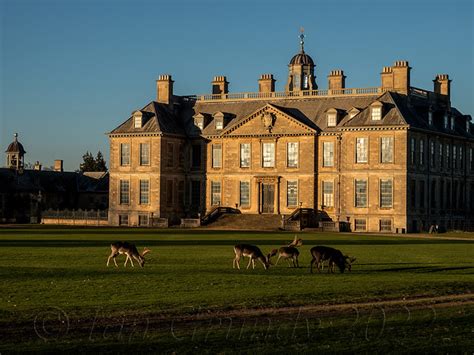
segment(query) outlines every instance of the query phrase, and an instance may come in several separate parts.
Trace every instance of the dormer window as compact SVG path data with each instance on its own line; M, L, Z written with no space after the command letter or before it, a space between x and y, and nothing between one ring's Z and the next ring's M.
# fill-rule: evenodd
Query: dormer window
M444 118L444 128L447 129L448 127L448 113L445 113Z
M450 123L450 129L453 130L454 130L454 116L451 116Z
M371 119L374 121L378 121L382 119L382 112L383 104L379 101L375 101L375 102L371 104Z
M200 113L197 114L193 116L194 120L194 125L201 130L203 130L204 126L204 116Z
M360 110L354 107L352 108L348 111L349 115L349 117L350 119L357 115L360 111Z
M214 117L215 125L215 129L218 130L222 130L224 127L224 113L220 112L215 112L213 116Z
M135 111L133 114L134 129L135 128L142 128L143 124L143 115L141 111Z
M338 113L336 109L332 108L327 111L327 127L335 127L337 124L337 119Z

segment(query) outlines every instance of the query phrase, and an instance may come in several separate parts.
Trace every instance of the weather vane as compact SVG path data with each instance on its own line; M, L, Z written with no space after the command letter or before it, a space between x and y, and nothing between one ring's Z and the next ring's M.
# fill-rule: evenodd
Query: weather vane
M302 27L300 27L300 37L299 35L300 41L301 51L304 52L304 39L305 37L304 32L304 28Z

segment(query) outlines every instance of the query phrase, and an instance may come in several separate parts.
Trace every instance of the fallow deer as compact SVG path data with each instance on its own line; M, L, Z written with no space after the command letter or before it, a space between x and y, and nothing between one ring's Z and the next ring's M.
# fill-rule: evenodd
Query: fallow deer
M351 268L351 263L356 259L347 257L349 256L344 256L341 251L330 247L322 246L317 246L312 248L310 251L313 258L312 258L310 266L311 272L312 274L314 264L316 264L319 273L323 265L324 261L328 261L329 265L328 272L335 272L335 266L337 266L342 274L347 267L350 272Z
M300 254L297 248L303 245L302 239L299 238L295 235L294 241L290 243L286 246L280 247L278 251L279 255L277 261L274 266L276 266L281 258L286 259L290 267L290 259L292 260L293 266L299 268L298 256Z
M240 261L241 257L249 257L249 262L247 266L248 270L252 263L252 268L255 269L255 260L259 260L262 264L265 270L271 265L270 258L276 254L277 250L275 249L270 252L267 256L264 256L260 249L256 246L248 244L239 244L234 246L235 257L233 261L233 268L238 267L236 268L240 269Z
M134 244L126 242L115 242L110 245L111 249L111 253L107 261L107 266L109 266L110 259L112 258L114 262L116 267L118 267L117 263L115 258L120 254L126 254L126 259L124 265L125 268L129 259L133 268L134 266L132 258L138 262L141 267L143 267L145 263L145 259L144 256L151 251L145 247L141 255L138 250Z

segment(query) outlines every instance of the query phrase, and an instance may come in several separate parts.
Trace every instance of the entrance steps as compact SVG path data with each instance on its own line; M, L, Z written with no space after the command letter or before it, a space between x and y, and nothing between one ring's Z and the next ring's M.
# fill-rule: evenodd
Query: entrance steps
M214 221L205 226L204 228L209 229L232 230L247 230L270 231L277 231L281 226L281 215L275 214L223 214Z

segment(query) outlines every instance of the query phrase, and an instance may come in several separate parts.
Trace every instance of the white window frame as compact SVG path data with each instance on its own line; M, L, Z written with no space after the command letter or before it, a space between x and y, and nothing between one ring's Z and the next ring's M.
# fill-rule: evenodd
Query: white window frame
M380 121L382 118L382 107L380 106L373 106L371 109L371 119L374 121Z
M355 218L354 221L354 231L357 232L363 232L367 231L367 219L363 218Z
M335 146L334 142L329 141L325 141L324 143L323 141L323 167L333 167L334 165L334 150Z
M220 181L211 181L210 187L211 191L211 205L213 206L217 206L221 205L222 201L221 199L222 193L222 185ZM217 190L218 187L218 192Z
M130 143L120 143L120 166L130 166L130 149L131 151ZM127 149L123 149L126 147L127 147ZM126 155L124 155L125 153L126 151Z
M130 205L130 180L125 179L121 179L120 181L119 179L119 204L122 205ZM127 188L125 193L125 184Z
M251 166L251 144L249 143L241 143L240 146L240 167L243 168L250 168ZM248 150L247 152L245 148L244 150L244 146L248 146Z
M379 204L380 208L393 208L393 179L389 178L387 179L380 179L379 182ZM382 184L389 182L390 182L390 192L384 191L383 192L383 188ZM389 204L385 202L384 203L385 199L389 199L390 203Z
M246 180L247 181L240 181L239 184L239 205L242 207L246 208L250 207L251 203L250 202L250 181ZM243 197L245 197L245 194L243 194L243 188L246 184L247 188L246 186L247 191L247 195L246 197L248 201L246 204L244 200L243 202Z
M298 206L299 192L299 185L298 180L287 180L287 207L294 207ZM295 202L294 204L290 203L290 184L294 186L295 187L291 187L296 189L295 196ZM292 194L291 194L292 196L294 195Z
M223 155L222 152L223 144L221 143L215 143L213 144L212 145L212 168L222 168L222 159ZM219 146L219 150L218 148Z
M330 112L328 113L327 114L327 127L335 127L337 124L337 113L335 112Z
M150 165L150 144L148 143L140 143L139 148L140 146L140 165L142 166L146 166Z
M297 168L299 164L299 143L297 142L288 142L287 145L287 167L290 168Z
M275 166L275 146L276 146L275 142L262 142L262 167L267 168L274 168ZM272 147L272 149L266 151L266 147Z
M356 163L361 164L367 164L369 159L369 141L368 137L356 137ZM363 144L361 143L364 142Z
M354 182L354 207L359 208L367 208L368 206L368 180L366 179L355 179ZM364 183L365 185L365 192L358 192L357 190L358 186L358 183ZM362 195L365 195L365 202L363 205L362 202Z
M380 162L383 163L393 163L394 161L394 137L390 136L385 136L387 137L381 137L380 140ZM388 148L388 153L387 151Z
M150 202L150 180L146 179L140 179L139 182L139 204L142 205L148 205Z
M323 208L330 208L334 207L334 181L323 181L322 184L322 202ZM330 191L329 193L329 189L325 189L329 186L331 187Z

